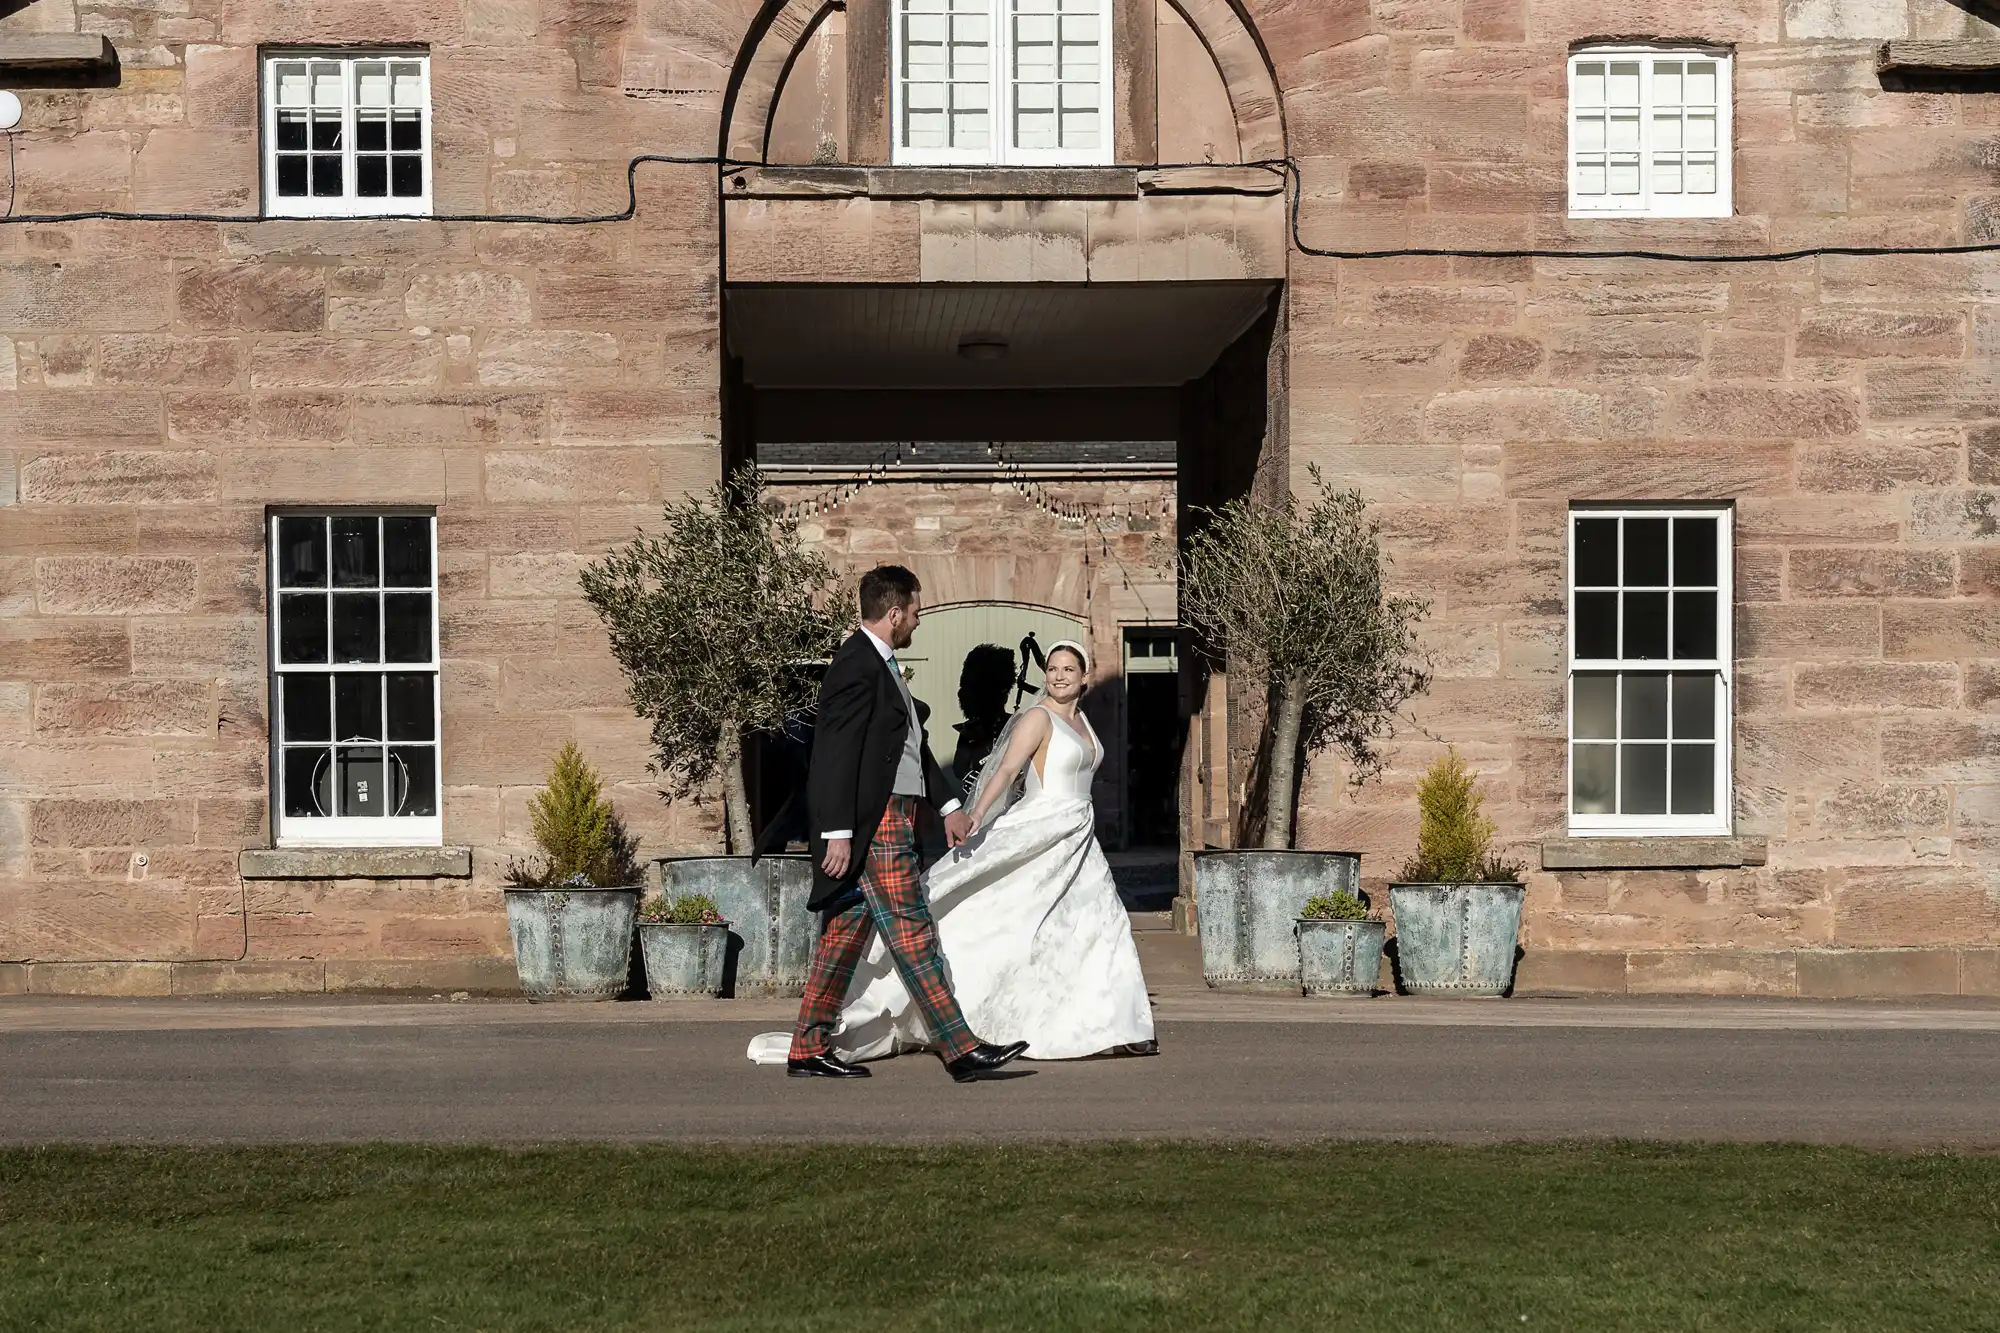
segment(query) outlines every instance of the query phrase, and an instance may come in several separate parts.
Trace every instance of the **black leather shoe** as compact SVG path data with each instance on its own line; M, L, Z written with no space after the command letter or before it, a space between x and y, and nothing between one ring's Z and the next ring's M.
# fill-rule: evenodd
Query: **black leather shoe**
M872 1076L872 1071L859 1065L846 1063L828 1053L802 1059L789 1057L787 1064L788 1077L795 1078L815 1077L832 1078L866 1078Z
M956 1059L946 1063L946 1070L956 1082L974 1081L998 1070L1018 1057L1027 1049L1027 1041L1019 1041L1005 1046L1000 1046L982 1042L971 1051Z

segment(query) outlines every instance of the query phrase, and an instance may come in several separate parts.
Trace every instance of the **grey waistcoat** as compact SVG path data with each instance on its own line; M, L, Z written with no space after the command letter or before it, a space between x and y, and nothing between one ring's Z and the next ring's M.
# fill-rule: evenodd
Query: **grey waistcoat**
M923 730L915 704L902 673L896 665L885 661L885 667L891 671L909 717L909 725L892 790L893 794L899 796L922 797L926 792L922 759Z

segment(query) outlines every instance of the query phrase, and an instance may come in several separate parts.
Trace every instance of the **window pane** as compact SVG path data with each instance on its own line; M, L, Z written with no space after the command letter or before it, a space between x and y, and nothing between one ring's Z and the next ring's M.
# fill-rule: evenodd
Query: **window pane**
M1714 772L1716 747L1711 744L1676 744L1671 747L1673 764L1671 813L1675 815L1703 815L1715 813L1715 789Z
M327 600L325 594L286 594L279 598L280 615L279 654L281 663L319 664L327 662Z
M1678 740L1715 739L1716 676L1708 673L1681 673L1673 676L1672 736Z
M383 522L383 584L389 587L428 587L430 583L430 520L422 517L384 517Z
M1605 65L1601 62L1581 62L1576 65L1573 86L1573 104L1580 106L1602 106L1606 101Z
M429 746L402 746L391 748L389 814L396 816L434 816L437 812L436 750Z
M325 117L315 116L311 123L310 146L313 151L320 153L337 153L342 149L341 132L341 125L338 117Z
M1575 596L1575 654L1578 659L1615 659L1618 655L1618 594L1614 592L1577 592Z
M1616 813L1615 793L1617 746L1608 744L1579 744L1572 747L1573 813L1607 815Z
M1667 592L1629 592L1624 594L1623 656L1628 659L1645 660L1665 659L1668 655Z
M338 675L335 680L335 717L338 741L383 740L382 719L382 677L372 673L347 673Z
M340 815L348 817L379 817L385 813L387 793L384 782L384 751L378 746L364 747L341 747L336 750L337 781L340 801Z
M1606 147L1605 123L1601 114L1579 115L1574 127L1573 149L1580 153L1601 153Z
M388 160L384 157L364 157L357 157L355 175L357 196L365 198L387 197L388 193Z
M1717 518L1676 518L1674 522L1674 584L1685 587L1717 587Z
M1674 605L1674 657L1691 659L1714 659L1717 649L1717 594L1713 592L1678 592L1673 593Z
M1573 680L1573 737L1578 740L1591 739L1611 740L1616 738L1617 675L1609 673L1580 673Z
M1629 674L1622 677L1621 734L1623 739L1666 739L1668 719L1668 680L1664 674Z
M431 602L429 594L386 594L384 598L384 660L391 662L428 662L432 660L431 641Z
M356 122L356 148L358 153L386 153L388 149L388 122L382 115L364 114Z
M416 152L422 148L421 120L413 114L397 113L391 121L391 147L399 152Z
M1711 61L1691 61L1686 65L1687 73L1685 100L1690 105L1712 106L1717 104L1717 62Z
M1663 744L1628 744L1620 746L1621 797L1619 813L1627 815L1667 814L1667 746Z
M284 813L288 817L324 817L331 813L332 751L324 748L287 748L283 752Z
M1628 156L1616 156L1608 163L1608 194L1620 196L1635 196L1641 193L1639 157L1635 154Z
M343 193L342 159L337 156L315 156L311 158L312 168L312 194L317 197L340 197Z
M1614 518L1580 518L1575 521L1575 582L1578 587L1615 587L1618 583L1618 520Z
M304 152L307 148L307 115L304 111L280 110L276 117L276 148L282 152ZM290 164L298 167L303 173L303 163L294 161Z
M1578 167L1577 180L1577 192L1581 195L1595 196L1605 194L1608 187L1605 165L1601 161L1593 163L1580 163Z
M1632 518L1624 521L1623 583L1629 587L1665 587L1668 583L1668 519Z
M314 63L311 69L311 99L314 107L322 111L338 112L343 104L340 76L340 68L336 63Z
M387 705L388 739L392 741L429 741L435 738L434 677L428 674L392 674L387 677Z
M322 588L326 586L327 576L326 534L324 521L318 518L281 518L278 523L279 558L278 563L279 583L281 588L309 587Z
M380 661L379 626L379 599L377 593L335 595L333 610L333 661L343 663L363 663Z
M278 192L281 197L305 197L308 192L306 159L298 156L284 156L277 159L277 172Z
M333 739L331 701L331 677L325 674L302 673L281 675L282 721L281 742L329 742Z
M391 192L397 198L408 198L422 196L422 160L417 156L400 155L391 159Z
M333 584L337 587L375 587L378 583L379 554L377 518L333 518L331 527Z

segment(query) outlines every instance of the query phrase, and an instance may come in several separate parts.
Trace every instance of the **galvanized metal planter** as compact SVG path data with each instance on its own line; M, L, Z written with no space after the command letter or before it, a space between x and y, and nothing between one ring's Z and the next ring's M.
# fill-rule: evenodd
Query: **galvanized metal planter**
M521 988L530 1000L606 1000L618 998L627 987L639 890L634 888L561 887L545 889L508 888L505 892L509 926Z
M1310 897L1343 891L1359 896L1360 855L1345 852L1246 850L1220 850L1195 853L1196 906L1205 980L1211 987L1295 991L1301 986L1300 953L1294 928Z
M1335 920L1319 918L1302 918L1296 922L1303 993L1309 996L1373 997L1386 937L1386 924L1378 920Z
M1519 884L1391 884L1390 894L1397 939L1396 965L1401 989L1413 994L1451 996L1499 996L1511 989L1525 889Z
M638 929L648 995L655 1000L692 996L713 996L721 994L729 932L723 925L641 922Z
M758 858L738 857L662 858L657 862L661 891L669 898L698 894L709 897L728 924L728 948L724 968L722 993L735 996L802 996L815 937L815 919L806 906L813 885L810 859L800 855L775 855Z

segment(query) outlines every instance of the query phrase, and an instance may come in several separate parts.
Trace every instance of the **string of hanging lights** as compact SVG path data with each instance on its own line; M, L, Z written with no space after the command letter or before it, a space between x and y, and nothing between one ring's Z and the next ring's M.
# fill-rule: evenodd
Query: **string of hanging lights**
M1171 496L1157 500L1129 501L1101 504L1065 498L1038 480L1026 467L1005 455L994 441L984 445L1006 485L1041 510L1062 521L1092 524L1100 529L1107 518L1129 521L1135 518L1169 517L1173 511ZM794 521L823 514L844 505L879 478L886 481L904 461L904 444L898 442L862 468L860 478L850 478L783 505L784 518Z

